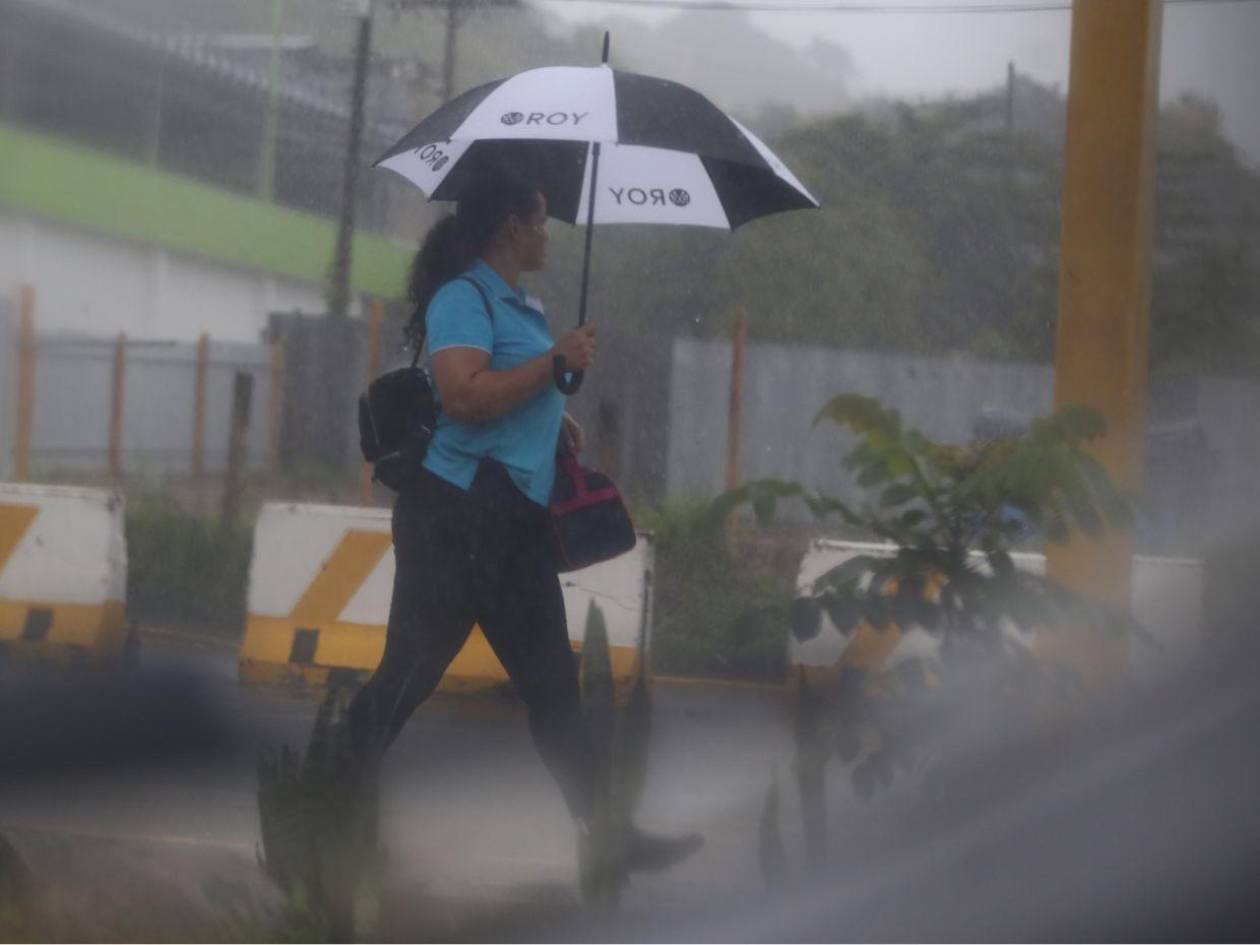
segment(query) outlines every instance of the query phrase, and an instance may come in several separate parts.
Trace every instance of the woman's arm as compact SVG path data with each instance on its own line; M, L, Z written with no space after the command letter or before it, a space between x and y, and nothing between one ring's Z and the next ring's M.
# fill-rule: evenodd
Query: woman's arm
M483 423L507 413L552 382L554 355L565 355L568 370L584 370L592 365L595 346L594 326L589 324L568 333L547 353L509 370L493 371L489 369L490 354L476 347L449 347L437 352L432 359L434 378L442 402L442 410L461 423L470 424Z

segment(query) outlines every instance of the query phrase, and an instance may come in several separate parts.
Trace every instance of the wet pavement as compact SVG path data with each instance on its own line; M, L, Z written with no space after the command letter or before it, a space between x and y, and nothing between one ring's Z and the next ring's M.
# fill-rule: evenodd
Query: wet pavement
M1229 938L1259 928L1250 881L1260 844L1260 811L1254 803L1260 702L1250 658L1211 662L1150 687L1100 698L1082 715L980 741L933 769L933 782L901 782L868 802L855 799L844 769L832 765L825 785L830 860L810 867L796 792L792 727L784 694L752 687L655 686L647 778L636 821L653 832L703 832L704 849L666 872L634 875L612 915L584 907L577 893L576 834L554 785L531 746L523 713L511 703L444 699L423 706L389 753L382 772L379 834L385 862L369 938L455 940L1027 940ZM317 710L312 698L238 687L233 654L219 647L146 646L142 671L92 695L100 715L132 719L141 751L102 730L93 766L57 771L28 749L31 764L0 768L0 831L23 859L55 923L35 931L9 928L0 908L0 939L237 940L327 937L277 922L284 901L259 864L258 752L305 745ZM785 865L770 893L762 869L763 811L773 778L780 783L778 829ZM213 719L172 715L172 680ZM6 688L0 719L37 720L48 710L34 699L26 717ZM198 734L197 750L173 753L164 720ZM0 892L16 880L0 843ZM64 731L91 730L80 710ZM122 746L129 762L99 767Z
M303 748L309 736L318 703L311 696L246 688L237 683L234 653L226 648L147 641L139 669L146 677L183 680L200 688L201 700L229 736L187 756L140 759L115 769L74 771L29 782L9 782L0 792L0 833L10 837L36 873L52 873L72 885L89 882L113 851L139 885L161 881L173 896L205 897L205 887L226 879L250 887L255 897L274 895L256 863L260 840L257 763L259 749ZM575 832L557 789L533 748L523 710L511 699L438 697L420 709L388 754L381 778L381 837L386 856L386 896L446 903L451 924L463 913L510 907L538 907L546 916L578 909ZM622 912L645 914L698 899L755 893L765 888L758 857L759 827L768 787L776 774L783 786L785 835L798 835L790 790L793 743L785 696L769 687L668 684L653 687L648 771L636 822L655 833L702 832L707 845L668 872L636 875L621 897Z

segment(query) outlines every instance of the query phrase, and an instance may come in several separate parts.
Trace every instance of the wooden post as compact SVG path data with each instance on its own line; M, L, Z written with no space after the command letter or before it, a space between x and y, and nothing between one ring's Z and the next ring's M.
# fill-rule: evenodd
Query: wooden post
M229 435L227 473L223 498L222 523L227 527L234 526L239 514L243 475L246 458L247 437L252 397L253 377L248 371L237 371L234 376L231 422Z
M744 374L744 367L747 325L746 313L741 309L737 313L734 331L732 354L732 362L728 419L728 434L726 476L726 489L734 489L739 483L739 466Z
M119 333L116 340L114 358L108 460L110 477L119 478L123 475L122 452L122 441L124 425L125 400L126 353L127 337L125 333Z
M1152 237L1162 0L1076 0L1073 14L1067 118L1055 386L1055 407L1082 404L1102 411L1108 432L1093 450L1120 488L1139 489L1142 478L1146 407ZM1047 573L1075 592L1126 610L1131 604L1133 536L1127 531L1107 531L1099 541L1076 533L1067 544L1047 547ZM1080 634L1043 634L1038 646L1047 657L1065 660L1089 679L1102 679L1123 669L1128 657L1125 641L1082 630Z
M595 441L596 453L596 468L615 478L621 478L620 458L622 437L620 412L618 401L611 399L601 399L598 404L596 415Z
M207 401L207 389L209 358L209 336L203 332L198 341L196 351L192 458L192 474L199 488L205 474L204 461L205 433Z
M367 384L375 379L380 370L379 357L380 336L384 314L383 303L378 299L372 299L369 308L369 324L367 358ZM370 502L372 498L372 466L364 460L361 464L360 489L360 497L363 502Z
M744 374L744 366L747 324L746 314L742 308L737 311L733 337L730 394L728 409L728 432L726 478L726 488L730 491L738 486L740 478L739 466ZM737 518L733 514L728 516L726 523L728 538L734 540L737 530Z
M33 417L35 390L36 346L34 330L34 315L35 295L34 288L24 284L20 289L20 318L18 344L18 377L15 457L15 477L20 481L29 478L33 427Z
M285 343L278 337L271 342L271 377L269 412L270 464L273 472L278 472L282 464L282 443L286 379Z

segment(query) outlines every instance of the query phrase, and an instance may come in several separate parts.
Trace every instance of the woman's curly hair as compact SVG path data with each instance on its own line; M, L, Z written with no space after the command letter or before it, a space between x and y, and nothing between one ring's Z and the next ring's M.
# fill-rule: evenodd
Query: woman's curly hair
M539 189L522 177L501 171L481 174L465 185L454 213L445 216L429 229L412 264L409 283L409 297L414 307L406 329L407 344L416 349L423 343L426 311L431 300L441 286L463 273L483 254L501 225L512 215L526 220L538 209Z

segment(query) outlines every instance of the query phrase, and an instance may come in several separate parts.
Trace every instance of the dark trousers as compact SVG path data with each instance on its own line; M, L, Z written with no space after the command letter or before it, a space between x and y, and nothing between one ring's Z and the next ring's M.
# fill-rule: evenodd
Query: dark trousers
M562 594L551 551L549 512L523 496L500 465L484 461L468 493L425 471L418 487L398 495L392 521L396 569L384 656L375 673L355 697L349 709L350 730L361 745L369 734L388 745L417 707L432 693L449 664L463 647L474 623L479 625L526 706L531 733L542 758L558 782L573 816L584 818L590 814L592 787L591 757L581 709L577 665L569 642Z

